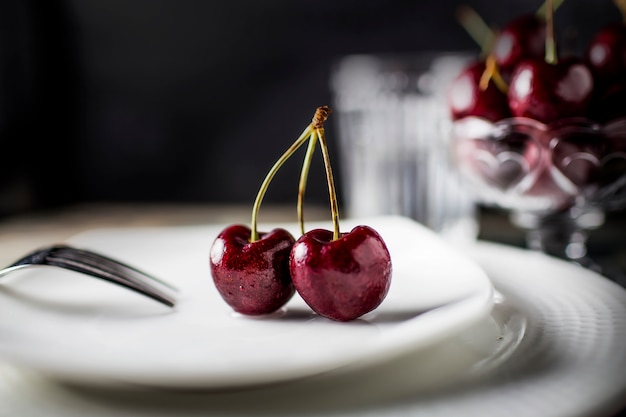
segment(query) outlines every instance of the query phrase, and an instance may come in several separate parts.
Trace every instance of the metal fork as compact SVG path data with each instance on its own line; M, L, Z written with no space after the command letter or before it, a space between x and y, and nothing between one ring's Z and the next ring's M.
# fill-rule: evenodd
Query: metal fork
M7 267L0 270L0 277L20 269L42 265L62 268L102 279L130 289L171 307L175 306L177 289L171 285L149 274L129 265L98 253L65 245L53 245L33 252L16 261Z

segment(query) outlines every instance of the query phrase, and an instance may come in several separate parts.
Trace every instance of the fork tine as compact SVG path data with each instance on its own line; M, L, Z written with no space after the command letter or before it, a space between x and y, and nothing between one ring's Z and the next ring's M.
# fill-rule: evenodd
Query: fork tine
M117 284L147 296L171 307L175 306L175 300L173 296L164 292L160 289L153 286L146 282L139 282L136 280L130 280L125 277L90 264L71 259L65 258L61 256L52 255L48 256L45 264L59 267L77 272L87 274Z
M83 249L77 249L63 244L35 251L12 264L2 271L12 270L29 265L50 265L93 276L122 286L142 294L171 307L175 305L175 288L165 282L143 272L138 269L112 259Z
M174 301L174 293L178 290L171 285L147 273L129 265L109 257L88 250L72 247L65 245L57 245L49 256L56 258L62 258L64 262L74 263L78 263L77 267L82 267L106 276L111 275L117 280L123 280L134 286L144 290L160 294L161 298L166 298L172 302Z
M57 256L56 253L53 257L53 261L65 265L72 267L76 269L80 268L93 275L97 275L126 286L147 294L154 293L158 295L160 299L164 299L169 300L167 304L173 304L175 299L175 290L168 287L159 285L142 279L142 275L134 276L121 269L115 268L113 264L108 268L103 267L97 263L89 262L82 258L68 258L64 256Z
M162 286L164 291L179 291L176 287L146 272L125 263L102 254L96 253L85 249L81 249L64 245L56 245L54 252L55 256L61 256L78 261L89 264L95 267L106 269L113 273L120 274L132 280L140 283L144 283L146 279L151 280L158 288Z

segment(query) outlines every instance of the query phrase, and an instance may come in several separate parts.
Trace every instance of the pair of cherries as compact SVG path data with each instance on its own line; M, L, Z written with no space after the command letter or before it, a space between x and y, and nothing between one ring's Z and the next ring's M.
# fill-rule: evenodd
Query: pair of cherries
M240 225L231 225L222 230L213 243L210 253L210 268L214 283L221 297L238 313L256 316L270 314L285 305L297 291L302 298L317 314L336 321L347 321L355 319L375 309L385 298L390 286L392 268L390 254L381 236L372 227L360 225L354 228L348 233L341 233L339 227L337 199L323 125L330 112L330 107L318 107L312 121L300 136L272 167L262 184L253 207L251 227ZM298 213L301 235L297 240L286 229L277 228L265 233L257 231L257 217L261 202L270 182L284 162L308 140L309 143L300 179L298 198ZM318 140L322 151L329 191L334 230L315 229L305 233L302 208L308 173L314 151Z
M518 17L505 26L496 36L487 59L473 63L464 69L451 86L447 96L452 118L457 120L470 116L480 117L493 122L513 116L530 118L549 124L559 119L575 117L587 117L600 122L606 122L626 115L623 103L626 96L626 25L622 23L609 26L599 31L589 45L584 58L570 57L561 60L557 59L552 14L552 1L547 0L544 16L539 13ZM626 0L615 0L618 6L626 18Z

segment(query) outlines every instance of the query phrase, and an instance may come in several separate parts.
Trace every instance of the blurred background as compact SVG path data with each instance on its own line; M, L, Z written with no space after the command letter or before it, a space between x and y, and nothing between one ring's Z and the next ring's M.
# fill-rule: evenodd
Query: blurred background
M0 216L82 202L221 202L251 204L266 171L309 122L317 105L332 104L329 79L335 61L345 55L359 53L416 53L426 51L479 51L455 17L455 10L461 3L474 7L488 23L498 27L517 15L537 10L542 1L448 0L295 1L285 0L243 1L153 0L1 0L0 5L0 145L3 152L3 165L0 177ZM556 15L559 31L566 34L565 47L579 50L598 27L621 18L612 1L567 0ZM267 194L266 202L294 202L300 157L285 166ZM312 169L307 199L314 203L328 201L320 157ZM332 148L336 134L331 116L326 127Z

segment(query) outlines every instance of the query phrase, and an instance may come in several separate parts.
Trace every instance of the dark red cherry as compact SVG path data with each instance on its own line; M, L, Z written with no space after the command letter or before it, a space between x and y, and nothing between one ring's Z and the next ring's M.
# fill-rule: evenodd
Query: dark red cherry
M284 305L293 295L295 291L289 271L289 257L295 240L289 232L280 228L275 229L267 233L260 233L258 240L251 242L251 229L242 225L234 225L226 228L220 233L213 243L210 254L210 265L212 277L215 285L222 298L237 312L248 315L259 315L272 313Z
M347 321L355 319L375 309L385 299L390 286L392 269L390 254L381 236L373 229L367 226L356 226L351 232L341 234L339 238L333 240L333 232L322 229L314 229L301 236L293 246L290 263L290 268L294 285L302 298L316 313L327 318L338 321Z
M586 53L587 60L599 84L612 83L618 80L626 80L626 25L623 23L617 23L605 27L596 33L588 46Z
M490 80L486 89L481 88L480 82L485 72L486 66L484 61L478 61L466 67L456 78L452 83L447 92L447 101L451 116L453 120L457 120L470 116L480 117L493 122L510 117L506 94L498 88L493 80Z
M594 82L590 69L583 61L573 58L562 60L555 64L548 63L544 60L537 59L524 61L518 65L511 79L508 94L508 102L513 116L533 118L546 124L564 118L585 116L593 94Z
M500 69L507 79L514 70L514 69L521 61L532 58L541 58L545 56L546 25L546 21L534 14L530 15L523 15L513 20L503 27L496 37L493 48L493 54Z

